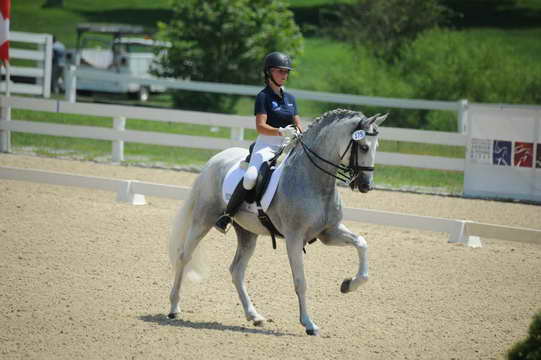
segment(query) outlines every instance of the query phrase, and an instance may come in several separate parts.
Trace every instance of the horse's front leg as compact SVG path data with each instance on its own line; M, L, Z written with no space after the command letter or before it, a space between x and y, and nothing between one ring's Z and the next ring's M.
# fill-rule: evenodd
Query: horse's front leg
M298 297L300 316L300 322L305 328L307 335L319 335L319 328L311 319L307 311L306 298L306 283L304 271L303 254L303 238L296 238L286 237L287 252L292 272L295 290Z
M368 280L368 258L367 253L368 247L366 241L362 236L354 234L343 224L339 224L338 226L327 230L322 233L318 237L324 244L329 245L343 246L344 245L352 245L357 249L359 260L359 267L356 275L352 278L346 279L342 282L341 289L341 293L347 293L357 289L362 284Z
M244 310L247 320L252 321L255 326L261 326L265 323L266 319L257 312L247 292L244 279L245 277L245 271L248 263L255 250L257 235L245 230L238 225L234 223L234 227L237 235L238 245L234 259L230 267L230 272L232 276L232 280L236 288Z

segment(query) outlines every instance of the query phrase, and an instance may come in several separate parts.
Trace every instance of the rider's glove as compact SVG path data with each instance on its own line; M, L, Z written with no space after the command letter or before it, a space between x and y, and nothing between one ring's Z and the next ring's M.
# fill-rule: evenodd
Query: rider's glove
M297 129L292 125L287 125L289 126L277 128L281 136L283 136L287 141L288 142L297 137Z

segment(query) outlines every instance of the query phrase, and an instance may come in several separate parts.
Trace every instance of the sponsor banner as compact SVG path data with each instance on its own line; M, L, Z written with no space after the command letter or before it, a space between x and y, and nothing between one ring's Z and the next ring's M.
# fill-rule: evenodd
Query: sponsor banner
M471 104L468 110L468 149L465 163L464 180L464 195L468 196L522 200L541 202L541 106L498 106L475 104Z
M470 144L469 161L479 164L489 164L503 166L534 167L534 154L536 159L535 168L541 169L541 143L515 142L503 140L479 139L472 138Z

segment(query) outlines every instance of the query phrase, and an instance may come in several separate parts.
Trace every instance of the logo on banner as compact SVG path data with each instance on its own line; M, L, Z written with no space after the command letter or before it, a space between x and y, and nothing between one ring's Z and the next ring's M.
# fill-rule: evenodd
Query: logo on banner
M533 149L533 143L519 142L515 142L514 157L514 165L521 167L533 167L533 154L534 156Z
M535 158L535 166L537 169L541 169L541 144L537 144L537 151L535 153L537 154Z
M470 156L470 160L479 163L491 164L492 148L492 140L480 139L472 138L471 141Z
M511 166L512 142L510 141L494 140L492 158L492 162L494 165L507 166Z

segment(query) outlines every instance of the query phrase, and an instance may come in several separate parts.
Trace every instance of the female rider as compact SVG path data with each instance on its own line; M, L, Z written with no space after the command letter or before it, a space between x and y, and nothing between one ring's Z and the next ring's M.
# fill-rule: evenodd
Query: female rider
M292 68L290 58L285 54L278 52L272 52L265 57L264 64L264 72L266 87L257 95L255 103L256 130L258 134L250 160L249 166L242 180L234 191L230 199L225 212L216 222L215 228L225 234L232 219L242 204L248 191L255 187L259 169L262 163L271 159L285 142L295 136L297 130L302 132L301 122L297 110L295 97L284 90L283 86L288 78L289 72Z

